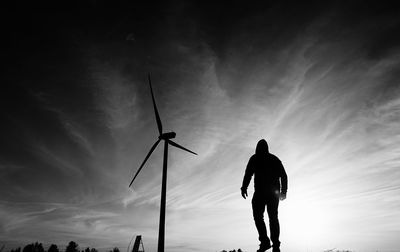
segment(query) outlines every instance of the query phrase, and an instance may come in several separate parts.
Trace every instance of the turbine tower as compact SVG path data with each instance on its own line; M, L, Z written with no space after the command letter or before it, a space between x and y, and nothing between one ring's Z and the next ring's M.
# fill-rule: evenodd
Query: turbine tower
M154 143L149 152L140 166L129 185L130 187L143 167L146 162L161 140L164 140L164 154L163 161L162 184L161 193L160 216L159 229L158 248L158 252L164 252L165 230L165 218L166 198L167 176L167 170L168 148L169 144L173 146L196 155L196 153L182 146L171 140L171 139L176 137L176 132L171 132L163 133L161 120L159 115L154 96L151 83L150 74L148 76L148 80L150 88L154 110L159 134L158 140Z

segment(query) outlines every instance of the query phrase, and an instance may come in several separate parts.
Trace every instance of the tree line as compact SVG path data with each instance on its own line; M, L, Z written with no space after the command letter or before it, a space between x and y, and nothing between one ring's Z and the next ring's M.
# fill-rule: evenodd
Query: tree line
M11 249L10 252L98 252L97 248L92 248L88 247L82 250L79 249L79 245L75 242L74 241L70 241L66 247L65 250L60 250L56 244L51 244L47 250L45 250L42 243L37 243L39 242L32 243L25 246L24 246L22 250L21 247L19 247L15 249ZM109 252L120 252L120 250L116 247L108 251Z
M92 248L88 247L82 250L79 249L79 245L75 242L74 241L70 241L66 247L65 250L60 250L56 244L51 244L47 250L45 250L42 243L37 243L39 242L32 243L25 246L21 250L21 246L15 249L11 249L10 252L98 252L97 248ZM220 252L243 252L240 248L237 250L223 250ZM116 247L111 250L107 251L110 252L120 252L119 248Z

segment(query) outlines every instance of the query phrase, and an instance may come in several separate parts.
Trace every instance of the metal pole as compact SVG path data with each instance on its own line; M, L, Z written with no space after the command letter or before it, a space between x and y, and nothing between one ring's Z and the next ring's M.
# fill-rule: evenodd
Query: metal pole
M159 230L158 247L158 252L164 252L165 234L165 219L166 199L167 178L167 169L168 149L168 144L167 140L164 140L164 158L163 163L162 184L161 195L160 216Z

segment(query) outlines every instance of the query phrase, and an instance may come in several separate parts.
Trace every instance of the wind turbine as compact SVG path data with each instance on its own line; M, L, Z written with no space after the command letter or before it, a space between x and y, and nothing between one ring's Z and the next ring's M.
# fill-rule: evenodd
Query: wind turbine
M178 144L171 140L171 139L176 137L176 132L171 132L163 133L161 120L159 115L154 96L151 83L150 74L148 76L148 80L150 88L154 110L159 134L158 140L154 143L149 152L140 166L129 185L130 187L143 167L146 162L161 140L164 140L164 152L163 163L162 184L161 193L160 216L159 230L158 247L158 252L164 252L165 230L165 218L166 198L167 176L167 170L168 148L169 144L173 146L196 155L196 153Z

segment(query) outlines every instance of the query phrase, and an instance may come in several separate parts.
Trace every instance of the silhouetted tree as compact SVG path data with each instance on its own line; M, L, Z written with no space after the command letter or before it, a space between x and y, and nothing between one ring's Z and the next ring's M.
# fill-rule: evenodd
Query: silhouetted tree
M33 252L33 244L29 244L27 245L23 248L23 252Z
M45 252L44 248L42 244L43 243L40 243L36 242L35 245L35 252Z
M238 252L242 252L242 250L240 248L236 251Z
M35 242L35 243L30 244L26 245L23 249L23 252L45 252L43 247L42 243Z
M94 248L92 248L91 247L90 252L98 252L98 250Z
M113 252L120 252L119 248L115 247L114 247L112 251Z
M9 252L21 252L21 247L16 248L18 249L13 249Z
M70 241L67 247L66 248L65 252L79 252L78 245L78 244L73 241Z
M59 252L59 250L57 246L58 245L52 244L51 243L50 247L49 247L47 252Z

